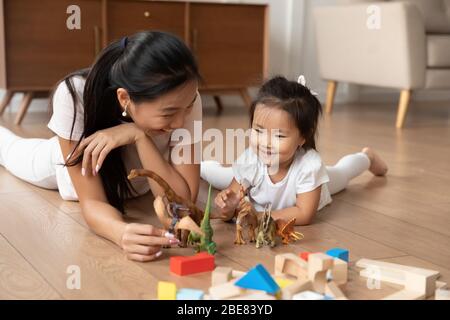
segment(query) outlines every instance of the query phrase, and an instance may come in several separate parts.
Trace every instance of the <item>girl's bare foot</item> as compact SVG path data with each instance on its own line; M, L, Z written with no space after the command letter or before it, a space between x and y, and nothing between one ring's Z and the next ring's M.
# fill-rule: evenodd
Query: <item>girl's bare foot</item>
M386 164L374 150L368 147L362 148L362 152L366 153L370 161L370 164L369 171L373 173L374 175L379 176L383 176L387 173L388 169L388 168Z

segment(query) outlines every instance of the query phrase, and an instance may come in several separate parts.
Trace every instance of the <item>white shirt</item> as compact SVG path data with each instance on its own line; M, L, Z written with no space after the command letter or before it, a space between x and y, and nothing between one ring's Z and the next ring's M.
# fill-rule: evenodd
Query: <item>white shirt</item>
M82 77L78 76L71 78L79 100L76 110L76 119L74 125L72 136L70 137L73 119L73 101L65 82L61 82L56 89L53 98L53 114L48 124L48 128L53 131L56 135L64 139L78 141L82 135L84 126L84 122L83 93L85 81ZM180 142L171 140L172 135L176 135L178 129L166 134L159 135L152 138L155 144L165 159L169 159L170 147L177 145L184 145L194 143L200 143L199 137L194 136L194 121L202 121L202 105L200 95L198 94L193 106L192 110L186 118L184 124L183 129L187 129L191 135L191 140L184 139ZM56 170L56 176L59 193L64 200L79 200L75 190L67 170L62 164L64 162L61 150L58 145L55 151L59 160ZM137 152L136 146L132 144L124 146L124 151L122 155L127 172L135 168L143 168ZM132 196L141 195L147 193L150 188L147 179L143 177L139 177L130 181L137 193Z
M233 164L233 169L235 180L241 184L244 178L250 183L249 197L257 211L263 211L266 204L272 203L272 209L277 210L295 206L297 194L305 193L313 190L322 185L318 211L332 201L327 184L329 180L326 169L318 152L311 149L306 152L303 148L298 149L285 177L277 183L273 183L270 178L267 170L267 166L262 162L251 148L247 148L243 153Z

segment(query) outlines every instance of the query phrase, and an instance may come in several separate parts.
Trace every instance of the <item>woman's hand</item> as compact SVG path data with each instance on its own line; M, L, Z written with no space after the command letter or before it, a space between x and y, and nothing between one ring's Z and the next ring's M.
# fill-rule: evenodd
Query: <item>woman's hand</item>
M221 218L225 220L230 220L234 215L235 210L238 206L241 199L240 194L233 191L232 189L228 188L218 193L215 199L215 204L219 211L222 216Z
M82 170L82 175L85 176L87 168L91 167L92 171L92 175L96 175L100 169L106 157L110 151L118 147L134 143L145 135L143 131L138 128L134 123L127 123L98 131L86 138L82 140L75 153L79 154L79 153L83 152Z
M157 228L150 225L134 223L130 223L125 226L120 245L126 254L128 259L143 262L154 260L162 254L161 247L169 245L178 245L179 241L173 235L162 229Z

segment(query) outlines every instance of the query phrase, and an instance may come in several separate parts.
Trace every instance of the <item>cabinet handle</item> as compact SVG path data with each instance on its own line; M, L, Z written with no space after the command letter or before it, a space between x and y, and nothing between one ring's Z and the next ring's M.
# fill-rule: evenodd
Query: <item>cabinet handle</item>
M98 26L94 26L94 53L96 57L99 54L100 50L100 28Z
M149 11L145 11L144 13L144 17L149 18L150 18L150 12Z

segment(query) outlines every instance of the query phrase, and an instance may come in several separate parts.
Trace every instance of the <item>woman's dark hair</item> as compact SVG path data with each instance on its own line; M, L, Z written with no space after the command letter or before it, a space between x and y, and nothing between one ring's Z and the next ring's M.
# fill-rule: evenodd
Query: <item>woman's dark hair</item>
M277 76L265 82L259 90L256 98L253 102L250 109L250 124L252 124L256 107L260 104L281 109L287 112L292 118L301 135L305 138L305 142L303 146L304 150L316 149L316 145L315 140L318 122L320 116L322 112L322 107L318 99L311 92L308 88L297 82L288 80L281 76Z
M191 80L200 79L198 68L194 56L186 45L177 37L169 33L154 31L144 31L111 43L100 53L91 67L72 73L63 79L69 90L74 104L72 129L70 137L72 137L76 115L76 106L79 101L72 80L73 76L80 76L86 79L83 95L84 117L84 130L80 139L74 148L85 138L99 130L119 125L123 119L121 115L122 111L116 92L118 88L125 88L133 102L151 101ZM121 154L122 148L116 148L108 154L99 172L109 203L125 214L124 200L135 191L127 177L126 169ZM82 161L82 154L75 159L70 159L66 162L66 166L74 166Z

